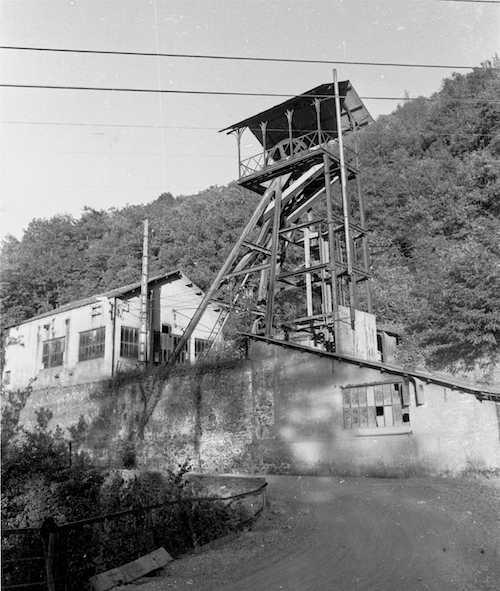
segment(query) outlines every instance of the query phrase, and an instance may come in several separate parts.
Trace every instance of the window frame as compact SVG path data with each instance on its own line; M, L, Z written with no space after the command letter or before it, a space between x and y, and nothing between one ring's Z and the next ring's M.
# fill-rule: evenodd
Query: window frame
M371 429L375 430L410 428L409 398L405 392L406 385L402 379L395 381L374 383L342 387L342 421L344 430Z
M83 362L97 359L104 358L105 354L106 328L105 325L88 330L79 332L79 341L78 362ZM88 337L90 337L87 343L81 343ZM92 337L91 333L95 333L94 337ZM90 341L93 338L94 342Z
M42 341L42 363L43 369L49 369L55 367L59 367L64 365L65 341L67 337L59 337Z
M190 360L190 339L188 339L181 350L179 352L177 359L177 363L188 363ZM173 346L172 353L176 348L180 341L183 335L176 335L172 334L172 342Z
M181 339L182 335L173 334L170 332L166 333L159 333L160 335L159 363L164 364L168 363L170 358ZM190 338L184 345L183 349L180 352L177 361L179 363L186 363L190 361Z
M131 359L139 359L139 328L127 326L122 325L120 335L120 357ZM124 338L124 332L125 334L127 338Z
M195 356L195 360L202 356L205 351L209 350L212 344L212 342L211 341L207 339L195 338L194 342Z

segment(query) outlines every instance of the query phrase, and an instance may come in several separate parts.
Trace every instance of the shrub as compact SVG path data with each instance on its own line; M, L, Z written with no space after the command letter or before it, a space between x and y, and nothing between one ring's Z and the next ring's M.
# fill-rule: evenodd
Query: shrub
M137 462L136 451L134 443L130 441L124 441L121 446L120 455L123 468L128 469L135 469L137 466Z
M188 461L163 475L156 473L132 474L122 471L106 472L93 467L88 456L77 450L71 462L69 443L61 429L49 430L48 425L52 417L50 411L42 408L37 413L37 426L31 431L19 429L3 450L2 481L2 517L4 528L39 528L50 520L58 526L56 577L64 581L67 591L78 590L91 575L133 560L162 544L175 557L230 532L243 517L239 506L232 507L223 501L192 500L195 491L184 476L192 469ZM32 560L33 556L41 557L44 553L40 546L40 535L8 535L2 541L2 550L9 561L2 573L2 584L37 584L44 577L43 558ZM135 465L135 449L131 444L123 446L123 464ZM86 429L82 419L72 431L72 436L80 434ZM76 524L71 523L110 514L109 519ZM111 515L130 510L134 512L113 517Z

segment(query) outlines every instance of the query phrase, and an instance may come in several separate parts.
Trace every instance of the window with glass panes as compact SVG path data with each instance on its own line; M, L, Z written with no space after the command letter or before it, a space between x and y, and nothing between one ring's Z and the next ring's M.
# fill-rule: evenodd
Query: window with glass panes
M174 349L174 344L172 335L168 333L160 333L160 344L161 350L160 359L160 363L167 363Z
M409 407L403 403L403 383L386 383L354 387L343 388L343 410L344 428L370 428L400 426L404 424L409 424Z
M104 357L105 349L105 327L100 327L98 328L86 331L80 333L79 344L79 361L85 361Z
M167 363L172 354L180 341L181 336L177 335L167 334L162 333L160 336L160 344L161 348L160 363ZM177 361L179 363L189 362L189 341L184 344L183 348L180 352Z
M44 341L42 349L42 363L44 369L63 365L63 361L65 346L65 337Z
M122 326L121 329L120 357L139 359L139 329L137 328Z
M187 341L184 345L177 358L177 362L180 363L184 363L189 361L189 341ZM176 350L175 349L179 343L182 337L176 335L172 335L173 343L173 350Z
M196 338L195 339L195 359L198 359L203 353L205 351L210 348L211 342L207 340Z

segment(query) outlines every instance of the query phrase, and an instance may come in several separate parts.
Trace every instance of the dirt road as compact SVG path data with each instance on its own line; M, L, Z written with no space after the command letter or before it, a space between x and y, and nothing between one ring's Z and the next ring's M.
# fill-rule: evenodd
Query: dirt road
M199 591L467 591L498 591L500 587L500 487L475 481L432 479L414 479L404 480L267 476L271 509L254 530L218 549L171 563L162 577L140 585L141 591L178 591L188 589Z
M430 485L417 480L370 480L321 478L271 479L270 494L277 494L310 507L317 524L315 531L287 556L238 582L222 587L220 591L287 591L378 590L389 591L430 590L441 591L462 589L473 590L500 589L500 556L499 537L484 528L485 523L500 529L500 506L480 524L473 518L474 506L481 499L452 499L454 492L464 496L459 486L453 488L453 482ZM473 503L468 510L467 502Z

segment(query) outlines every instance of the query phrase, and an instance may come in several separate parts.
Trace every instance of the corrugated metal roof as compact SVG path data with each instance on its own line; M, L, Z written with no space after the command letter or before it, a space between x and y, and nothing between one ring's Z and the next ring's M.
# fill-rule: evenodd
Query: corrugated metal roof
M289 137L288 122L285 112L293 109L293 137L299 137L317 129L316 111L313 102L314 98L322 98L321 109L321 123L322 129L336 135L337 124L336 119L333 83L326 83L260 113L228 127L220 131L232 131L249 127L262 145L263 141L260 124L267 121L266 138L266 146L270 148ZM351 114L358 127L362 127L373 123L373 119L367 110L349 80L339 82L339 92L341 99L341 122L343 131L352 130L348 112Z

